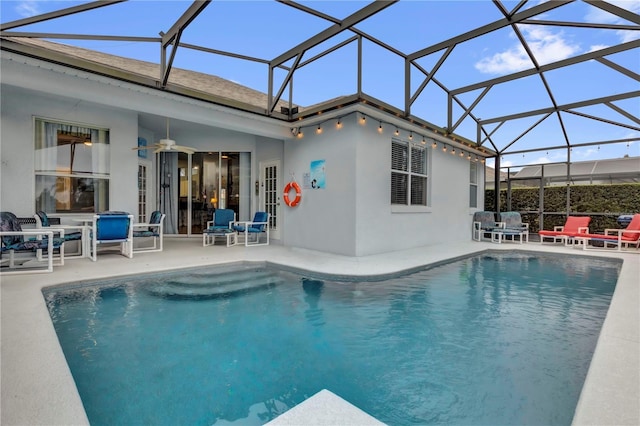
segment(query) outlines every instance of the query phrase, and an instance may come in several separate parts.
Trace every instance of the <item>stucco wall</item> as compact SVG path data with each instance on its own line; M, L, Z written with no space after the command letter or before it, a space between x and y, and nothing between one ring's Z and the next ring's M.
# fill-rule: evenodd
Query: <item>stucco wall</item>
M339 130L335 128L335 123L323 125L323 133L317 136L313 128L304 128L304 137L285 141L284 176L284 184L290 180L290 173L294 173L296 181L303 187L303 173L310 173L310 162L318 160L325 160L326 170L326 188L322 189L303 188L302 202L296 207L284 207L286 233L284 239L285 245L354 256L356 244L355 211L356 165L355 157L358 134L354 115L343 118L343 127Z
M131 149L137 140L138 132L137 113L102 107L92 103L56 97L55 98L11 86L3 85L1 101L1 155L2 159L0 209L14 212L17 216L31 216L35 213L34 138L34 117L42 117L110 129L110 182L109 207L113 210L137 212L137 156Z
M316 134L314 126L304 128L304 138L285 142L285 182L289 172L294 172L298 183L303 184L303 173L308 172L311 160L326 160L326 188L318 190L303 188L303 202L296 208L285 208L286 226L285 244L293 246L353 256L360 256L454 241L468 241L471 237L472 214L476 209L469 208L470 167L467 158L443 152L440 143L437 149L431 149L431 140L427 140L429 163L429 207L402 208L390 204L391 168L391 141L395 127L387 125L382 134L378 132L379 121L369 118L364 125L355 113L342 118L343 126L340 130L336 129L334 119L322 125L323 131L320 135ZM409 133L403 131L398 137L402 140L408 140ZM482 206L482 195L480 190L478 205Z

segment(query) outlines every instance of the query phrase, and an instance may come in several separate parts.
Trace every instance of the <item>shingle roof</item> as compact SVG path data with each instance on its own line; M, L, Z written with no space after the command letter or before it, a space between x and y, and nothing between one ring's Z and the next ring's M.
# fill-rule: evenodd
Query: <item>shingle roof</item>
M264 93L219 77L214 75L176 68L172 68L168 81L169 91L171 91L171 86L179 87L187 91L195 91L214 96L219 99L220 103L235 107L242 107L242 104L266 111L268 107L268 96ZM158 83L160 79L160 64L128 58L63 44L51 42L40 39L16 37L1 37L2 43L11 42L26 46L33 47L59 53L71 59L102 65L114 69L137 75ZM288 102L280 101L276 106L277 112L281 107L288 107ZM76 60L75 65L79 64Z

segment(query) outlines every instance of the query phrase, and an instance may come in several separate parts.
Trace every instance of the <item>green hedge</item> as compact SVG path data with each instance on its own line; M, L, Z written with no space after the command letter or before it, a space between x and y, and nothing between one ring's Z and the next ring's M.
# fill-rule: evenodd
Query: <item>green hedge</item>
M618 215L626 213L631 214L640 213L640 184L634 183L632 184L595 185L578 185L570 187L570 210L573 215L590 215L592 218L589 229L590 232L601 232L608 228L619 228L617 221ZM567 187L544 187L544 211L558 214L544 214L544 229L551 229L555 226L562 226L566 219L566 197ZM511 210L523 212L528 211L539 211L539 187L529 188L512 188L511 203ZM523 221L530 223L530 232L537 232L539 228L539 214L523 214ZM494 208L495 190L485 190L485 210L492 211ZM507 192L504 188L500 193L500 211L507 211Z

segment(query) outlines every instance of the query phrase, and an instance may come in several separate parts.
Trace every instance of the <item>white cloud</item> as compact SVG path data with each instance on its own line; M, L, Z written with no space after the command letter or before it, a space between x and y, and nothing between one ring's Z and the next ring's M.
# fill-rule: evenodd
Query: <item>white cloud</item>
M523 35L534 56L540 65L557 61L568 58L580 50L578 44L572 44L563 38L563 32L555 33L541 27L527 27L522 29ZM475 64L476 69L483 73L500 74L519 71L533 66L523 46L520 43L502 52L496 53L493 56L484 58Z
M611 46L606 45L602 45L603 44L599 45L593 45L589 48L589 52L593 52L599 50L600 50Z
M606 11L595 7L591 7L585 18L588 22L616 24L629 24L630 22ZM609 3L636 14L640 14L640 0L610 0ZM636 31L625 31L621 30L615 32L622 43L631 41L639 38L640 34Z
M21 1L15 8L15 11L20 15L24 17L31 17L40 14L38 6L38 2L33 0Z

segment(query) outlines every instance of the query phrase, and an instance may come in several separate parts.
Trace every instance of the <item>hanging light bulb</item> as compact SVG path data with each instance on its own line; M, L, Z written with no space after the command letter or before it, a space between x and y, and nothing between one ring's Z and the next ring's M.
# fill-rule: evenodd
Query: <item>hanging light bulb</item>
M432 143L432 149L438 148L437 147L437 142L434 140Z
M426 140L424 136L423 135L421 143L424 145L426 145Z
M464 151L461 150L459 155L461 156L459 157L463 157L464 155Z
M396 126L395 135L398 136L399 134L399 130Z
M442 152L447 152L447 148L446 144L444 144L442 150L444 151Z
M467 160L471 161L469 160L471 160L471 155L472 154L468 153Z
M477 154L475 157L475 162L478 162L479 160Z
M339 118L336 124L336 128L338 129L341 129L342 127L342 123L340 119Z
M413 140L413 136L412 132L410 132L409 139L409 140Z
M383 133L383 127L381 122L380 120L379 125L378 132L381 133Z
M321 125L318 125L317 130L316 128L316 133L319 134L323 133L322 132L322 128Z
M361 115L361 124L363 124L363 126L366 122L366 117L365 115Z
M300 128L297 134L297 138L300 139L302 139L304 136L302 129L303 128Z
M451 153L453 155L455 155L456 151L455 152L455 148L452 148Z

